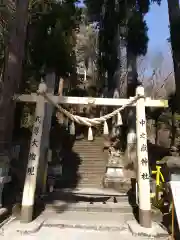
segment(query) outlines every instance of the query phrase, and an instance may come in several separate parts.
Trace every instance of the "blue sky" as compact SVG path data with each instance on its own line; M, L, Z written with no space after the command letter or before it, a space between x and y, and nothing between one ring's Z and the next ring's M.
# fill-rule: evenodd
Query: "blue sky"
M146 19L148 26L149 29L148 34L150 39L149 44L149 51L156 51L157 49L164 51L167 47L167 39L169 36L169 22L168 15L167 0L163 0L160 7L156 4L153 4L151 7L150 12L146 15Z
M172 70L173 69L171 52L170 48L170 44L168 43L167 39L170 35L169 30L169 22L168 11L167 0L162 0L162 2L160 6L156 4L152 4L149 12L146 16L145 18L149 29L148 32L149 39L148 48L148 52L146 56L146 73L144 74L151 75L152 73L152 69L157 67L163 70L165 76L167 76Z

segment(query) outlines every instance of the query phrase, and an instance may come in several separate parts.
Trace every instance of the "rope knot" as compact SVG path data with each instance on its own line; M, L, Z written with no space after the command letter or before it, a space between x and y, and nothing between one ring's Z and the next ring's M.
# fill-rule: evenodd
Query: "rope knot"
M142 94L137 94L137 97L140 98L145 98L143 99L147 98Z
M89 98L88 101L88 105L95 105L95 99L91 98Z
M40 94L42 95L46 93L47 91L47 86L45 82L43 80L39 85L39 87L37 91L37 94L41 95Z

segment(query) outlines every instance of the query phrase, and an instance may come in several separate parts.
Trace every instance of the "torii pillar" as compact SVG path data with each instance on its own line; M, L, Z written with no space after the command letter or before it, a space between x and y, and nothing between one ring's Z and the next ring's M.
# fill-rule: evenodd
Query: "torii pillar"
M27 170L24 187L22 202L21 221L26 223L31 222L33 218L33 214L36 189L38 186L39 191L43 186L42 186L44 178L44 172L46 168L47 163L46 154L49 143L49 133L51 125L51 121L52 113L53 106L51 106L47 103L42 95L38 95L37 98L35 114L35 121L32 134L31 141ZM47 89L46 93L50 93L54 92L55 74L50 74L46 77L47 83ZM46 87L45 83L44 85L40 84L40 91L42 86Z

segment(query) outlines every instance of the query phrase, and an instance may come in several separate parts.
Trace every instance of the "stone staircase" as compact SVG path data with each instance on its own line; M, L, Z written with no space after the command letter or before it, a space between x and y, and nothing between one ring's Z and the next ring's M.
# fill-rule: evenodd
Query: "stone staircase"
M124 194L128 192L131 187L131 175L125 176L123 164L124 155L116 157L110 157L107 150L104 151L104 136L96 136L93 141L88 141L86 138L76 139L71 149L65 149L64 160L62 164L62 175L58 178L56 178L56 189L63 189L67 188L72 189L79 189L83 188L100 189L104 188L109 189L113 189Z
M80 188L85 187L91 187L98 188L103 187L103 181L106 169L107 161L108 155L107 157L107 152L103 152L103 145L104 147L103 137L96 137L93 141L89 141L85 139L81 140L76 140L74 145L73 148L73 152L74 152L79 155L80 160L80 164L78 169L78 173L79 179L77 188L78 187Z
M46 203L46 209L49 211L55 211L59 213L63 211L94 212L121 212L127 214L132 214L132 207L129 203L129 197L126 192L122 192L113 188L106 186L104 181L108 164L108 155L107 151L103 151L104 145L104 137L96 137L93 141L89 141L85 139L77 140L75 142L72 149L72 155L68 155L66 162L69 161L66 167L70 170L74 168L72 164L76 162L76 176L77 180L75 185L72 187L68 186L67 184L60 188L57 188L50 194L44 199ZM72 175L71 171L66 173L66 177Z
M117 181L106 176L108 166L118 168L109 164L107 151L103 152L104 142L104 137L95 137L93 142L85 139L77 140L75 141L71 152L68 153L65 160L66 165L65 178L70 178L73 174L76 176L70 179L72 183L77 178L77 183L73 186L66 184L59 188L55 188L53 192L43 197L43 204L45 204L44 214L47 212L48 220L58 218L55 224L61 224L61 221L68 226L76 226L89 228L91 227L96 228L101 228L103 223L102 219L107 219L105 220L114 219L117 215L118 219L123 218L123 223L134 218L138 213L133 193L122 191L122 187L119 180L116 176ZM155 218L161 221L161 216L155 212L152 212ZM98 224L94 221L100 216L102 216ZM111 223L108 222L103 225L108 228ZM94 217L90 223L89 222L92 215ZM120 226L119 222L118 225L113 225L113 227ZM66 215L67 216L68 221L66 221ZM74 218L72 221L72 215Z

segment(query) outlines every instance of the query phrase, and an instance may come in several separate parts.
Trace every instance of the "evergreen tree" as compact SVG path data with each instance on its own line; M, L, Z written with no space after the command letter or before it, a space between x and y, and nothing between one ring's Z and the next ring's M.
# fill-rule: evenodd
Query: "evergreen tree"
M179 31L180 25L180 10L179 1L177 0L167 0L168 4L168 8L170 27L170 38L172 49L172 53L174 69L175 80L176 88L176 105L175 109L172 110L175 111L177 110L180 114L180 48L179 44L180 38L180 29Z
M99 24L99 66L100 74L104 79L106 71L108 75L108 84L110 89L114 87L113 79L112 79L117 67L120 63L118 58L117 49L115 46L115 43L117 39L117 34L126 41L128 56L130 52L130 54L135 56L135 58L140 55L145 55L147 50L148 39L147 32L148 28L144 19L144 15L148 12L150 4L153 2L160 4L160 0L125 0L121 1L115 0L101 0L97 1L93 0L86 0L85 2L88 9L89 17L90 21L97 21Z

